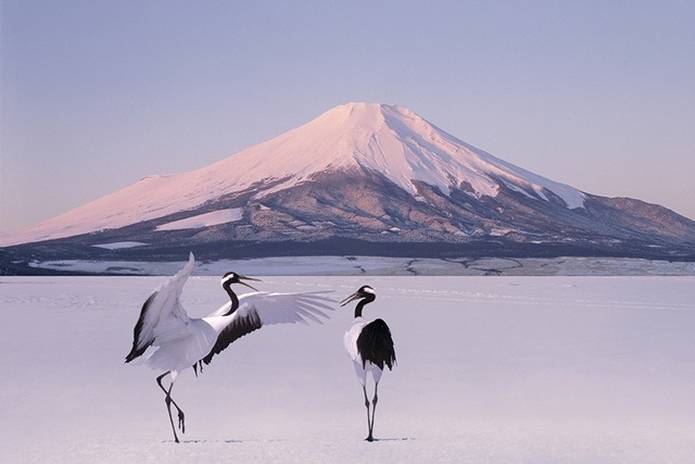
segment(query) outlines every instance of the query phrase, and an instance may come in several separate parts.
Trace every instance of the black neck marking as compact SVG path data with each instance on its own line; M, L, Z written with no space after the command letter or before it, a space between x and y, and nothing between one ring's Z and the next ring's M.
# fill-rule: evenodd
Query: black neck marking
M223 285L224 290L226 291L229 296L231 300L231 305L230 310L223 315L226 316L230 315L238 309L239 305L239 301L237 296L231 288L231 283L226 281Z
M358 304L356 305L354 315L355 318L362 317L362 313L364 306L374 301L377 295L373 294L368 294L364 298L360 300Z

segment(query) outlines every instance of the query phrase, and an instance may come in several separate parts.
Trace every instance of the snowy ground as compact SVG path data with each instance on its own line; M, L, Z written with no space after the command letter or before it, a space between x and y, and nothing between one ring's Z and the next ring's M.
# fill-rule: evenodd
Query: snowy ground
M198 275L221 275L230 269L250 275L447 275L484 275L537 276L560 275L603 275L607 276L624 275L695 275L695 262L673 262L643 259L579 257L537 258L454 258L447 259L357 256L300 256L231 260L205 261L199 264L197 271ZM171 275L183 266L184 262L101 261L91 260L59 260L55 261L33 262L29 265L36 268L87 273L106 273L128 275ZM117 246L123 243L138 243L134 242L115 242Z
M377 288L378 299L365 313L386 318L394 332L399 365L382 380L375 432L381 442L362 442L367 430L360 390L342 348L342 334L352 316L350 309L340 309L324 327L271 327L238 341L196 379L190 370L181 376L173 392L187 414L186 443L172 444L163 400L150 370L123 364L140 304L161 277L17 277L0 279L0 304L3 327L0 355L0 447L3 462L137 463L160 462L420 463L427 462L485 463L692 463L695 445L695 277L268 277L261 283L262 289L287 290L335 289L340 298L367 282ZM185 305L193 315L202 315L226 301L216 278L191 278L184 292Z

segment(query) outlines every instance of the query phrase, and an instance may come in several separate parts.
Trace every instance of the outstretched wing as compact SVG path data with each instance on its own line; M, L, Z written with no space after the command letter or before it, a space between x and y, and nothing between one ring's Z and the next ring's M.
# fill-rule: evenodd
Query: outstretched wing
M306 324L311 321L321 324L323 319L330 317L323 310L331 311L335 309L335 301L325 296L325 292L283 293L256 292L240 296L240 307L231 316L214 316L209 319L224 320L224 327L220 332L216 342L209 354L202 359L206 364L210 363L214 355L218 354L234 341L266 325L286 323L302 323Z
M152 293L142 306L139 318L133 330L133 342L131 350L125 358L125 362L127 363L140 356L152 345L157 346L164 342L176 339L187 334L187 329L190 319L180 303L179 299L183 288L195 265L194 253L190 253L188 262L177 274L170 278Z
M362 360L363 368L368 360L369 361L383 370L385 363L391 371L396 360L394 344L389 327L383 319L376 319L363 327L357 340L357 348Z

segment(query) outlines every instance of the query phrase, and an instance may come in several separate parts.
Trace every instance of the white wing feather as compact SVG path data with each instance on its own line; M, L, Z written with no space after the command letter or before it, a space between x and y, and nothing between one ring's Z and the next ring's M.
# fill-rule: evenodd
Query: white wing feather
M325 292L281 293L256 292L243 295L239 298L239 307L232 315L223 316L229 309L231 303L224 306L210 316L202 320L218 330L219 334L216 342L208 355L203 358L204 363L209 364L214 355L218 354L234 341L266 325L285 323L307 323L311 321L321 324L328 316L324 311L331 311L335 309L335 301L323 295Z
M180 296L186 282L193 270L195 263L194 255L190 253L188 262L177 274L170 278L157 288L144 304L139 318L134 330L134 338L132 350L126 358L127 362L141 355L145 348L151 345L157 346L188 335L188 327L191 320L180 302Z
M291 315L296 308L300 310L298 315L303 315L307 306L311 314L312 309L333 311L336 301L325 296L333 291L316 291L312 292L278 293L274 292L253 292L245 294L239 296L239 307L235 313L245 315L249 308L256 308L263 324L269 324L287 322L301 322ZM229 312L232 302L227 302L217 310L207 316L209 317L220 316ZM277 317L283 319L276 322L272 322ZM328 317L321 312L320 316ZM306 316L315 321L311 316ZM291 320L283 320L287 317ZM267 317L263 318L264 313Z
M305 323L309 320L321 324L322 320L329 317L324 311L333 311L335 307L335 301L325 296L325 292L278 293L270 292L257 292L243 295L240 299L239 316L243 316L253 312L257 313L263 325L286 323Z

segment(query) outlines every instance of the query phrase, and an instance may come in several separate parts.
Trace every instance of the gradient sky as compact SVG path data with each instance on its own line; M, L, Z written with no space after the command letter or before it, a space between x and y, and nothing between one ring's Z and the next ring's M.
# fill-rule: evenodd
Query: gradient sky
M333 106L348 101L386 102L406 106L458 137L522 167L589 192L611 196L630 196L662 204L695 219L695 1L467 2L329 2L53 1L1 0L0 229L21 228L128 185L148 174L184 171L210 163L297 126Z

